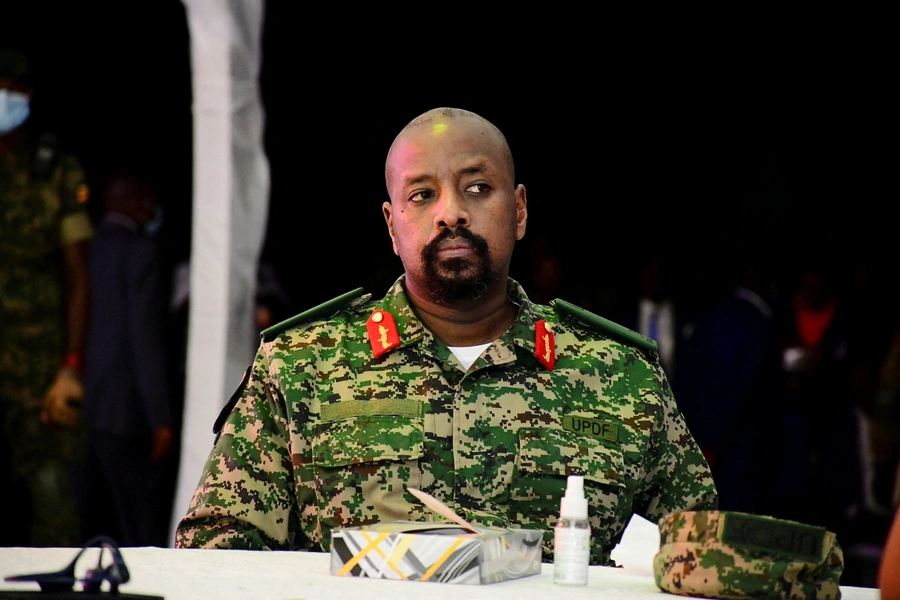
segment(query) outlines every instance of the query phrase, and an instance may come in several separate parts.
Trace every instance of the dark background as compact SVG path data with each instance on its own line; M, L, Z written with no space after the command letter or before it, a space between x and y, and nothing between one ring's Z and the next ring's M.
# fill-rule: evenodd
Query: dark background
M838 20L815 37L802 27L756 31L744 38L727 29L698 35L683 27L668 35L634 22L581 31L577 14L565 27L536 18L541 34L483 22L458 25L353 29L288 2L268 2L263 46L262 91L267 120L266 147L271 167L270 220L263 257L274 265L297 311L361 285L378 296L400 272L382 217L384 156L396 131L419 113L436 106L455 106L481 113L506 132L529 197L529 229L513 262L513 275L528 283L532 253L539 247L560 255L564 280L558 293L604 311L627 294L636 261L646 251L663 251L677 273L700 263L725 270L732 252L753 253L765 262L778 285L788 286L791 272L807 256L822 256L840 266L861 257L887 268L893 267L896 140L892 97L880 40ZM0 36L31 47L38 85L34 118L61 133L64 144L82 158L95 192L112 164L134 161L153 174L165 207L164 239L172 265L189 257L192 171L190 47L184 5L174 0L74 3L32 0L2 14Z

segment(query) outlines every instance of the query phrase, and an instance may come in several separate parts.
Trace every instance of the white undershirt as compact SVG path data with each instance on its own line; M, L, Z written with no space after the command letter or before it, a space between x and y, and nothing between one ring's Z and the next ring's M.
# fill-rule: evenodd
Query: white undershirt
M466 371L471 366L484 350L492 344L490 343L480 344L480 345L460 347L456 346L448 346L451 351L461 364Z

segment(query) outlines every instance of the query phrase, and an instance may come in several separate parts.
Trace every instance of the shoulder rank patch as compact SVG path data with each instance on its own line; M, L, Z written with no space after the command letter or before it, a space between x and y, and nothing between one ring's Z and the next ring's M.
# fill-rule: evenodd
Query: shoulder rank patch
M393 316L389 313L379 308L372 313L366 323L369 340L372 348L374 357L378 358L387 351L399 345L399 336Z
M554 335L551 326L542 319L536 322L535 339L535 349L534 353L537 359L549 370L553 369L555 362L555 344Z
M90 198L90 193L89 188L87 184L81 183L83 184L78 185L76 191L76 201L80 204L86 204Z
M549 303L561 311L570 314L583 321L613 336L631 343L645 350L657 352L657 344L655 340L646 337L632 330L572 304L561 299L555 299Z
M325 315L331 315L345 306L351 301L363 294L364 289L361 287L349 292L348 292L289 318L262 331L261 336L264 342L271 342L280 333L296 325L313 320L318 317Z

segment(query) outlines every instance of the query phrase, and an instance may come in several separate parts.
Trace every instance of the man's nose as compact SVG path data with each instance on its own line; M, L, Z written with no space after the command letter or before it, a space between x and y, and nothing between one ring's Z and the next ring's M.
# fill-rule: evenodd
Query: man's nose
M461 226L468 226L471 218L469 213L467 201L459 192L455 191L446 191L442 193L435 206L435 224L437 228L453 228Z

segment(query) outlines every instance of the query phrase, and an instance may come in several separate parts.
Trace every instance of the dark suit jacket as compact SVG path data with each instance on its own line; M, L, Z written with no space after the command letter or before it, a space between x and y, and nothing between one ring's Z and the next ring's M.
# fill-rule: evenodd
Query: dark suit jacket
M711 466L719 494L719 509L752 512L760 510L774 476L773 465L782 462L784 457L776 456L780 423L779 411L781 386L779 376L780 355L773 322L768 306L751 300L749 295L737 290L734 294L696 314L692 335L682 341L679 352L676 399L691 433L712 462Z
M171 406L168 389L164 323L166 307L162 260L156 241L140 233L127 219L107 217L97 228L90 255L91 300L91 322L85 359L85 418L89 430L117 435L146 436L158 425L172 425Z

